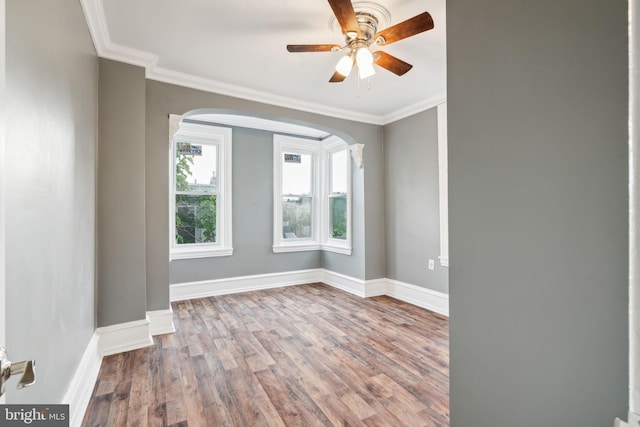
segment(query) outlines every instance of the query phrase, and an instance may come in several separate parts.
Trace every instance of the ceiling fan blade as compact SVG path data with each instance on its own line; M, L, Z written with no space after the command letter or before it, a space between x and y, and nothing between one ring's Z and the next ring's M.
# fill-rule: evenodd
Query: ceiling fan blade
M408 72L413 66L385 52L381 51L377 51L373 53L374 59L374 63L390 71L399 76L401 76Z
M386 29L374 35L374 40L376 40L380 37L384 38L384 42L378 44L387 45L406 38L434 28L434 23L431 15L427 12L423 12L423 13Z
M345 80L346 78L347 77L343 75L336 71L332 76L329 81L329 82L333 83L337 82L341 82Z
M317 44L315 45L287 45L287 50L294 53L305 52L330 52L338 50L342 47L335 44Z
M353 6L350 0L328 0L329 3L337 20L341 27L344 34L348 34L350 32L354 32L357 38L360 36L360 29Z

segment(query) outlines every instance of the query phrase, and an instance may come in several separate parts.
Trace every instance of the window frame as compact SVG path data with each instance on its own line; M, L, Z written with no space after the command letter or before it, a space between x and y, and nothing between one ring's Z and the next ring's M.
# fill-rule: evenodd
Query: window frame
M274 172L273 201L274 205L273 234L273 252L276 253L317 250L323 250L351 256L352 250L352 163L348 144L336 136L331 136L321 141L280 134L274 134L273 138ZM309 154L313 155L312 168L312 187L314 192L312 202L312 239L287 240L282 237L283 224L282 193L282 159L285 152L289 152L297 154ZM331 184L331 155L342 150L347 151L347 239L336 239L331 237L329 203Z
M351 255L352 249L351 237L352 233L351 219L352 217L352 163L348 144L337 137L333 136L326 139L323 145L324 158L326 163L323 167L325 186L324 196L325 204L322 210L324 219L323 224L323 234L324 238L322 244L324 250L342 254ZM346 201L347 205L346 220L346 239L337 239L332 237L330 199L336 197L332 191L333 187L332 179L333 175L333 170L332 155L345 150L347 157L347 186Z
M319 141L278 134L274 134L274 187L274 210L273 253L317 250L321 248L319 237L320 229L317 206L321 201L319 196L321 192L320 183L316 176L320 168L319 147ZM312 193L311 238L304 238L293 240L282 238L283 218L282 200L285 195L282 192L282 158L286 151L295 154L302 154L311 155L311 187Z
M170 223L170 260L190 259L225 256L233 255L232 236L232 128L200 124L182 121L171 142L169 163L170 175L169 219ZM208 243L192 243L180 245L176 243L176 228L175 224L176 210L176 151L178 142L183 142L217 147L216 190L216 242Z

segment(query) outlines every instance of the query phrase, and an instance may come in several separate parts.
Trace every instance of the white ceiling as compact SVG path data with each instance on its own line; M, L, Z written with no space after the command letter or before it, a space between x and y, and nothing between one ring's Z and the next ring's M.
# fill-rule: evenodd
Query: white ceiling
M359 81L355 72L343 83L328 83L336 63L344 53L288 53L286 44L344 44L344 40L331 26L332 11L326 0L237 0L231 1L209 0L81 0L99 56L145 66L148 78L292 108L372 123L383 124L444 102L446 93L445 0L375 0L391 12L391 26L427 10L432 16L435 24L434 29L397 42L380 49L414 65L413 69L401 78L377 66L368 91L366 80Z

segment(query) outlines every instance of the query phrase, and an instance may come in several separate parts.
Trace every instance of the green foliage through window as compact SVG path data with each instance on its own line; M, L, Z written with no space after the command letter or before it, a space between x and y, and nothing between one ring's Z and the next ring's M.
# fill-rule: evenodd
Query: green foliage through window
M347 199L345 194L340 196L332 197L330 199L330 210L331 232L331 238L337 239L346 240L347 236Z
M284 197L282 206L283 212L283 238L287 239L302 238L308 238L312 237L312 229L311 225L312 219L312 197L299 196L301 197Z
M190 187L188 183L188 178L192 175L191 168L193 165L193 157L189 155L184 155L176 154L176 188L175 211L175 239L178 244L210 243L216 242L217 199L217 195L213 194L183 194L190 191Z

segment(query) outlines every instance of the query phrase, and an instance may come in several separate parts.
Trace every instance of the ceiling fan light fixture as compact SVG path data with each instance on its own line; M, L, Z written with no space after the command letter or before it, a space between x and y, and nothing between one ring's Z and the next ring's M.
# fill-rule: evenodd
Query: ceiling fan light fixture
M335 69L337 72L346 77L349 75L352 70L353 66L353 57L350 55L344 55L338 62Z
M362 65L358 65L359 77L360 79L364 79L372 76L375 74L375 70L372 64L364 64Z
M372 67L374 59L372 54L367 47L362 47L357 50L356 55L356 62L359 68L366 67Z

